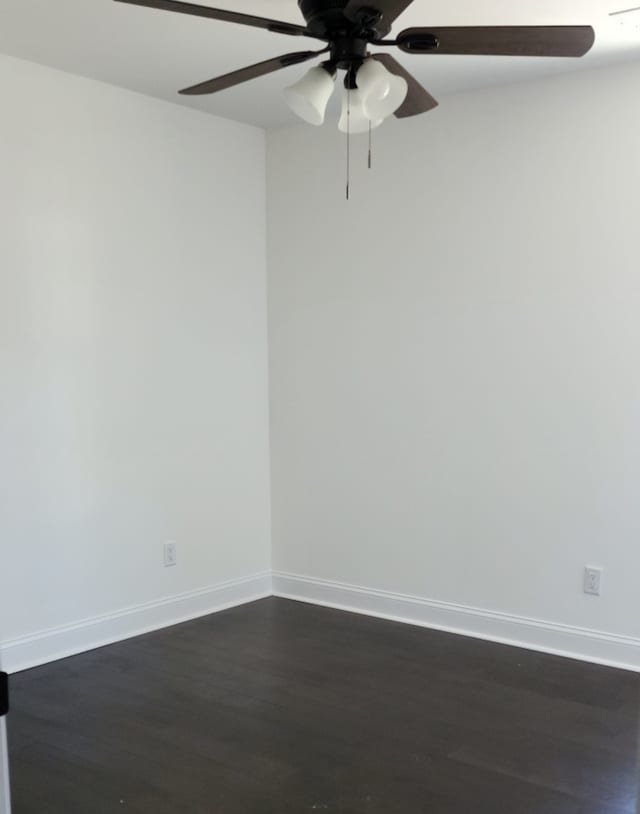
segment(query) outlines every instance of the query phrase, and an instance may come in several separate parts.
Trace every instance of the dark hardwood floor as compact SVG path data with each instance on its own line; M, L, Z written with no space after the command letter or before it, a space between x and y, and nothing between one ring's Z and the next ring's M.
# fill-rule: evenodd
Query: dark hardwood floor
M9 723L15 814L102 814L109 811L160 814L298 814L309 811L333 814L629 814L637 811L639 675L281 599L267 599L13 676Z

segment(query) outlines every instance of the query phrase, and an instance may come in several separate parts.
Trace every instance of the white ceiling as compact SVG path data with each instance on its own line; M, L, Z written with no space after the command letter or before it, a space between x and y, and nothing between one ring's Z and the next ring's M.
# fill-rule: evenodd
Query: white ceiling
M309 68L299 65L208 97L179 97L176 90L276 55L314 47L313 39L301 46L300 39L227 23L121 4L106 0L0 0L0 52L43 64L230 118L269 128L295 122L284 101L281 90ZM624 27L609 13L640 3L633 0L515 0L416 0L396 22L394 32L417 25L550 24L592 24L596 30L596 46L587 57L577 60L436 56L411 56L395 51L396 56L438 99L455 92L640 58L640 29L632 25ZM299 23L304 23L294 0L198 0L203 4Z

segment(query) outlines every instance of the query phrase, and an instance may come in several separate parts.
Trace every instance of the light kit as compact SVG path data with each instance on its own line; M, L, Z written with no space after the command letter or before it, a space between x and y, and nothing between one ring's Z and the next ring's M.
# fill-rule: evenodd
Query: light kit
M405 100L408 92L408 81L402 77L392 74L382 63L369 56L357 64L349 66L346 71L342 104L342 111L338 126L341 132L354 134L366 132L379 126L386 118L395 113ZM319 126L324 123L326 110L333 91L338 67L330 60L307 72L304 77L284 91L286 100L293 112L308 123Z

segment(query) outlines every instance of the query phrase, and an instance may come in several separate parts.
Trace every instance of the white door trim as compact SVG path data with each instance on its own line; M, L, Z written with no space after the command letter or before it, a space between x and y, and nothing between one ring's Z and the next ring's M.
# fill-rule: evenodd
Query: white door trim
M8 749L6 729L6 719L1 717L0 722L0 814L11 814L10 784L9 779Z
M9 762L8 745L6 723L6 716L0 716L0 814L11 814L10 784L9 771Z

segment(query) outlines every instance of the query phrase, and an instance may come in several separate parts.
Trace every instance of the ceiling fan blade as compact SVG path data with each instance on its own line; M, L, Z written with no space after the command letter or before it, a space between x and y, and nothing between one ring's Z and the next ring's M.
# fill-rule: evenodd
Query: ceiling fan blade
M400 33L396 39L396 43L400 49L408 53L421 53L467 55L493 55L547 57L582 57L589 51L595 40L595 32L591 26L486 26L482 27L456 27L410 28Z
M290 23L224 10L173 0L114 0L117 2L202 17L256 27L262 28L273 32L298 36L312 36L305 27Z
M347 18L356 21L373 13L378 12L382 22L388 24L389 28L393 22L414 0L369 0L349 0L346 5L343 12Z
M200 95L211 94L250 80L296 64L304 62L317 56L325 51L306 51L304 52L296 52L267 60L201 83L180 91L181 95Z
M382 53L373 55L374 59L382 63L390 73L403 77L408 83L408 92L405 100L394 114L397 118L403 118L418 115L429 111L437 107L438 103L414 77L399 63L389 54Z

